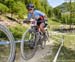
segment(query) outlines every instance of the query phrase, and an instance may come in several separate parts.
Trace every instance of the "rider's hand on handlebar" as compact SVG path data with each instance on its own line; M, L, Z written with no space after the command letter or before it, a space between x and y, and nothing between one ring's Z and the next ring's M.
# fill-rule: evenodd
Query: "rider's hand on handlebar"
M35 19L30 18L32 19L28 20L27 19L23 21L23 23L27 23L28 24L33 21L35 21Z
M23 23L25 23L29 24L30 22L31 21L24 20Z
M36 20L31 18L30 21L31 22Z

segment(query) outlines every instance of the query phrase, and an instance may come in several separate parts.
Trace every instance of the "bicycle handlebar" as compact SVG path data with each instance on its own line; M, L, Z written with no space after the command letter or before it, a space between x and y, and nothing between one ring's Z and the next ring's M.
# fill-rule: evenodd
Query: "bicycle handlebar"
M24 20L23 23L30 23L30 21L28 21Z

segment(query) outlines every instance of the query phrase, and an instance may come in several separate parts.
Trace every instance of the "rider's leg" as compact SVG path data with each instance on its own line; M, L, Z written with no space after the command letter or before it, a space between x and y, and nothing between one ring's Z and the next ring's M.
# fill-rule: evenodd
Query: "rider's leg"
M46 25L43 23L41 23L39 27L40 27L40 32L41 30L44 34L45 31L44 26Z

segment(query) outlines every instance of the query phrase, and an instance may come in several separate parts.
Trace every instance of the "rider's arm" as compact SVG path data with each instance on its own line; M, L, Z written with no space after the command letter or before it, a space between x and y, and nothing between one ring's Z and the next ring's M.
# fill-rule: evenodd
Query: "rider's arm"
M32 17L32 16L29 12L27 19L29 22L30 20Z
M32 14L28 14L27 18L22 22L24 23L30 23L31 15Z

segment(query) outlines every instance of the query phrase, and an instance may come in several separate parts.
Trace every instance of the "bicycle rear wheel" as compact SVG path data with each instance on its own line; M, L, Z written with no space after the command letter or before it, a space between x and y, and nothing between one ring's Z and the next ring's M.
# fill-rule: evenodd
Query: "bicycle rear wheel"
M14 61L15 53L15 44L14 39L12 34L9 30L8 28L7 30L7 27L0 24L0 62L13 62Z
M32 58L34 56L37 49L37 43L36 39L37 41L36 35L32 29L28 29L23 35L21 43L21 52L23 59L27 60Z

